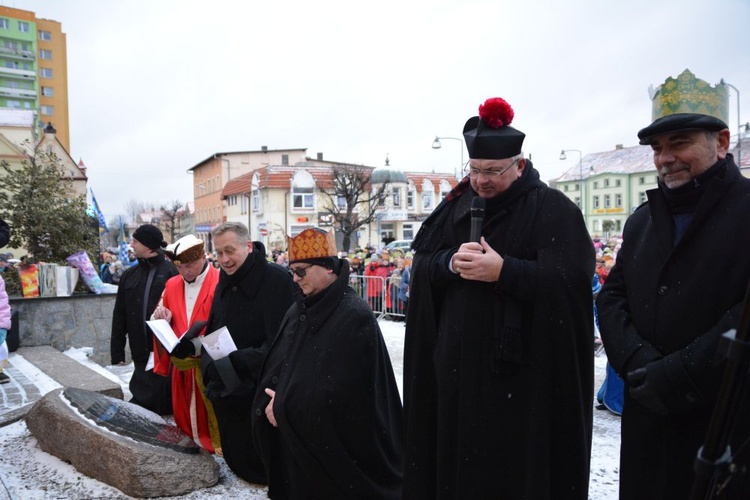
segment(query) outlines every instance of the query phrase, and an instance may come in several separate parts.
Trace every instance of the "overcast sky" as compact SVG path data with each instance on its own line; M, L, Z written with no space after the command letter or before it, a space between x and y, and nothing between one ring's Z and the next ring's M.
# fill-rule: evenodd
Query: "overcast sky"
M586 154L637 144L636 132L651 122L647 88L688 69L713 85L723 78L741 91L741 123L750 122L750 0L632 0L615 2L598 0L488 0L382 0L378 2L289 0L283 1L211 0L0 0L5 6L34 11L38 17L59 21L67 35L71 155L88 166L89 183L107 219L122 213L129 199L153 203L192 199L192 181L186 170L216 152L307 147L309 157L321 151L327 160L382 166L388 154L391 166L407 171L431 170L453 172L461 160L462 143L446 139L441 150L430 148L435 135L460 138L464 123L487 97L503 97L515 108L514 126L528 134L523 147L546 182L577 164L578 153L569 153L567 162L558 160L561 149L577 149ZM737 133L737 94L730 89L730 131Z

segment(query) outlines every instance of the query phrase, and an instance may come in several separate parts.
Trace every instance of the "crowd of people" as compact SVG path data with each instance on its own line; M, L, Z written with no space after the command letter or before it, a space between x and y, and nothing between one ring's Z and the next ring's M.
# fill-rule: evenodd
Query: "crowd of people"
M522 150L525 134L511 125L515 112L503 98L488 99L463 127L470 158L467 174L421 225L411 253L388 253L367 247L345 257L338 254L333 232L309 227L269 256L242 223L226 222L213 230L214 255L207 255L202 241L190 234L168 246L157 227L141 225L132 236L136 263L121 273L112 326L112 363L122 363L127 339L135 367L130 386L134 402L162 414L172 413L178 426L206 450L223 456L231 470L246 481L268 484L269 498L492 498L587 499L593 422L595 331L609 358L608 381L619 382L619 402L615 410L610 386L599 389L605 407L622 415L620 498L687 498L694 477L693 465L707 429L724 363L717 350L721 334L738 325L750 272L750 265L729 258L731 249L747 245L750 233L738 230L750 211L750 180L743 178L728 151L729 131L718 110L674 107L708 88L684 73L655 92L653 123L639 132L640 143L652 146L659 184L627 221L622 237L591 240L579 208L560 192L546 186ZM382 314L405 318L403 405L377 319ZM150 320L167 320L180 340L171 350L162 346L145 324ZM735 467L725 498L741 498L749 489L744 467ZM235 345L219 355L208 347L206 335L228 335ZM736 450L748 436L740 428L729 439ZM474 220L476 207L484 207L478 226ZM749 409L740 404L739 414L745 418ZM722 290L709 296L699 291Z

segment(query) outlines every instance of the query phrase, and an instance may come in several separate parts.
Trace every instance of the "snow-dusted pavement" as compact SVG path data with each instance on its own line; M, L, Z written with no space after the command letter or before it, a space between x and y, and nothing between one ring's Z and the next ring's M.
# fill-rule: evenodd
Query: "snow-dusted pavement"
M0 429L0 500L11 499L118 499L129 498L117 489L78 473L72 466L40 450L24 424L20 421ZM594 500L617 499L620 430L620 419L606 411L594 410L594 429L589 496ZM217 458L220 468L220 480L216 486L174 498L197 499L257 499L266 498L265 488L247 483L237 478L228 468L221 458ZM402 371L404 324L399 322L381 321L380 325L390 353L395 374L400 387ZM132 366L103 368L85 359L88 349L75 349L65 353L72 357L121 383L128 399L127 382L132 372ZM14 354L10 362L36 384L42 394L60 386ZM596 387L598 388L604 376L606 357L595 358Z

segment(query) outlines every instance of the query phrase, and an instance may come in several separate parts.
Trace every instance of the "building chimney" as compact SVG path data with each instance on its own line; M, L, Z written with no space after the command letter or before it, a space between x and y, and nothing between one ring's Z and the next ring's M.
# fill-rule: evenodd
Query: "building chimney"
M322 161L323 159L323 154L322 152L318 152L317 155L317 160Z
M265 153L266 152L268 151L268 147L264 145L261 147L261 151Z
M623 144L616 144L615 148L616 150L620 150L623 149Z

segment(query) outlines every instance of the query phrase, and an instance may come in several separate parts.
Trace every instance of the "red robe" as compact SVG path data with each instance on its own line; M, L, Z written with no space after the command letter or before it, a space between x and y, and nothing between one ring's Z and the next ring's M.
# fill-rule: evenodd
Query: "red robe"
M212 405L204 395L204 388L199 365L199 358L176 359L171 357L154 336L154 345L155 360L154 373L167 375L172 365L176 368L172 375L172 402L174 418L177 426L203 448L212 453L220 448L219 434ZM181 337L191 324L196 321L207 321L219 276L218 270L210 265L192 311L192 316L189 321L186 316L185 283L181 276L174 276L167 281L162 297L162 305L172 312L171 327L177 336Z

